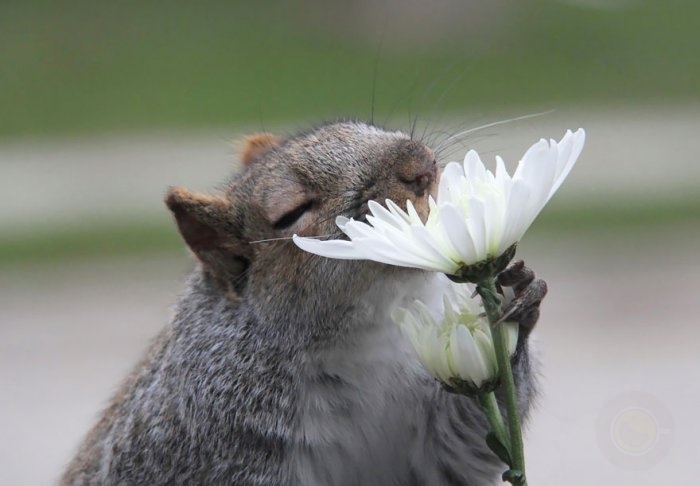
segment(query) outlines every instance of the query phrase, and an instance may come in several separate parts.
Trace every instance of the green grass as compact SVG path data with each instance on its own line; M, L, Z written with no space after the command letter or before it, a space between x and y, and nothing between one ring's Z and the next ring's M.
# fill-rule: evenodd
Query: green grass
M183 243L168 218L141 221L93 223L88 226L58 230L49 230L21 235L0 237L0 268L28 264L65 262L126 256L138 256L184 252ZM534 237L541 236L547 237L565 233L593 239L605 234L618 234L624 237L654 233L667 228L677 228L691 225L696 228L700 222L700 201L679 200L660 204L609 204L597 207L593 206L573 208L552 207L544 211L528 233Z
M278 123L286 120L368 115L377 46L361 37L343 37L305 22L303 7L292 2L271 1L251 3L218 0L153 2L132 0L112 2L27 0L0 2L0 137L198 127L239 123ZM591 9L560 2L542 0L512 3L515 12L500 34L488 42L476 43L466 37L400 52L388 49L382 52L377 73L376 100L378 118L412 111L430 117L430 111L496 110L517 105L538 110L573 104L660 102L698 100L700 93L700 58L695 47L700 45L700 1L632 2L623 9ZM329 8L330 3L317 2L318 8Z

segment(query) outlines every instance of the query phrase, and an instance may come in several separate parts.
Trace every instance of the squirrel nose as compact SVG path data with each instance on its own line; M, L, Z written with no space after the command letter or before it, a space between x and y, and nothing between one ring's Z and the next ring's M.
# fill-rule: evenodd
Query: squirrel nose
M415 163L411 164L410 171L402 170L397 175L398 179L405 187L414 192L417 197L422 197L435 181L437 177L437 161L433 157L425 158Z

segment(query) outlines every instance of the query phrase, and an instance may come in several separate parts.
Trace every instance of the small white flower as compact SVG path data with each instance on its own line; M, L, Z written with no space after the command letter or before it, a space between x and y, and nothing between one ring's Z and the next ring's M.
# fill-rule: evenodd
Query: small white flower
M424 367L441 382L453 388L467 388L472 392L494 384L498 375L498 367L491 330L488 321L479 315L483 310L476 301L470 297L471 286L449 283L444 293L442 309L436 312L419 300L415 300L409 309L397 308L392 314L392 318L402 329L410 341ZM505 326L508 354L513 354L517 345L518 323L505 322L497 325Z
M585 130L579 129L575 132L567 131L560 142L542 139L527 150L512 176L507 173L503 160L497 156L495 173L487 170L476 152L470 149L462 164L451 162L445 167L440 178L437 201L429 198L430 211L426 223L422 222L411 201L407 201L407 211L403 210L391 200L386 200L387 209L373 200L368 203L370 213L366 223L343 217L336 218L336 223L351 241L339 240L322 241L294 235L293 240L303 250L323 256L341 259L366 259L389 264L455 274L462 268L499 257L520 240L534 220L568 175L582 150L585 139Z

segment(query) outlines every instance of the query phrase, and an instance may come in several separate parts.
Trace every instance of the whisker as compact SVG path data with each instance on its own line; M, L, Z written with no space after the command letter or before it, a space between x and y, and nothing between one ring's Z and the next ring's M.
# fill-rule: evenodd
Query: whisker
M429 112L432 118L435 113L439 110L440 114L437 120L433 120L433 123L437 125L444 119L446 112L442 107L442 103L448 93L452 90L454 86L464 78L468 70L468 61L464 59L458 63L456 59L450 67L449 72L450 76L454 72L454 68L459 65L460 66L459 71L456 76L452 76L452 79L444 89L440 95L433 103ZM427 129L427 124L426 128L421 139L422 141Z
M410 138L412 140L416 139L415 138L415 132L418 119L418 115L417 112L414 118L413 117L413 122L411 123Z
M449 127L444 129L442 133L449 132L453 133L459 129L461 133L442 137L434 150L441 152L447 149L453 150L454 143L465 143L465 140L460 140L478 129L484 129L488 126L479 127L466 130L465 129L469 122L465 123L456 123ZM472 142L479 139L470 136L469 141ZM493 134L487 134L486 135L482 134L481 137L489 136L493 136ZM508 121L504 120L501 122L504 123Z
M293 236L289 236L283 237L272 238L250 241L249 244L255 244L268 242L288 240L292 240ZM318 239L331 237L336 235L336 232L331 234L322 235L314 236L303 236L306 238L314 238Z
M450 75L456 66L463 61L459 59L455 59L453 62L443 68L440 73L436 74L428 86L423 92L423 94L419 100L418 106L422 109L424 102L428 102L428 97L432 95L439 82L441 85L445 78ZM452 83L446 88L434 103L431 109L428 113L432 115L442 99L451 87ZM419 141L423 141L426 133L430 125L430 122L426 122L421 135L418 139Z
M464 141L460 140L448 146L444 146L439 149L435 151L436 156L442 165L447 163L446 159L452 158L457 151L461 148L465 148L465 145L469 144L472 145L477 143L488 138L495 136L495 134L481 134L477 137L474 137Z
M528 114L516 117L509 119L493 122L480 126L465 130L454 135L445 140L446 143L452 140L471 133L488 128L501 125L512 122L517 121L528 119L545 115L550 114L554 112L554 110L550 110L546 111L532 114Z
M453 124L450 126L443 129L442 135L439 139L439 142L435 148L437 151L442 151L446 148L451 148L455 143L464 143L461 139L466 136L466 134L460 137L454 137L455 132L466 130L470 123L470 122L458 123ZM474 138L470 136L470 140L474 140Z
M447 147L452 146L447 141L455 132L464 130L468 127L471 122L465 121L453 123L442 128L439 135L436 136L434 141L432 144L434 150L440 151Z

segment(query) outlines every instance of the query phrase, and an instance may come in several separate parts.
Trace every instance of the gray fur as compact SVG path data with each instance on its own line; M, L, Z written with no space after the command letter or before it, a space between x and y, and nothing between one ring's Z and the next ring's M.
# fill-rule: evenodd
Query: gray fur
M347 122L325 125L276 145L230 182L224 196L231 209L222 216L178 200L169 202L188 241L182 214L190 214L195 220L219 221L211 245L199 240L193 250L201 261L189 279L172 321L154 343L149 353L124 384L84 442L62 479L64 485L92 484L375 485L491 485L505 468L484 445L485 422L475 400L445 392L418 364L408 344L388 315L393 305L427 294L434 288L431 274L366 262L334 261L303 253L288 241L250 242L292 234L332 234L334 214L361 214L369 198L413 199L419 208L426 198L404 181L407 175L421 171L433 153L399 132L386 132L363 123ZM315 198L314 208L288 230L274 231L270 215L298 196ZM525 416L534 391L527 340L523 340L513 361Z

